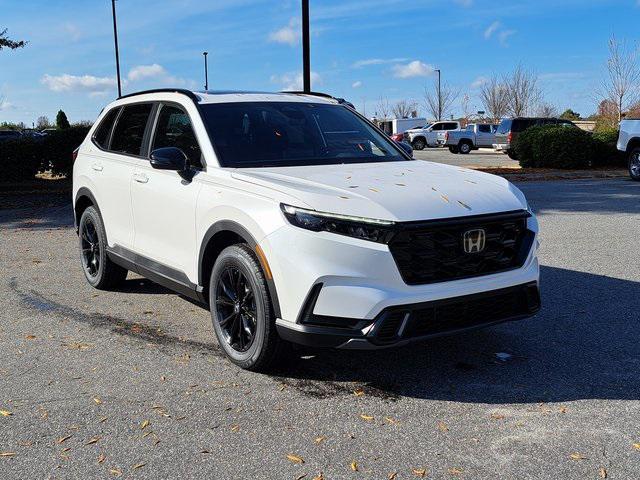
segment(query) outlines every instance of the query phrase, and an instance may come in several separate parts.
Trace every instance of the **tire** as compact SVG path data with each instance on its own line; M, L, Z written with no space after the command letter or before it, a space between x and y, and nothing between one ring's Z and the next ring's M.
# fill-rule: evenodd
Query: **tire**
M510 149L506 152L510 159L517 161L518 161L518 158L514 150L512 149Z
M114 288L123 282L127 275L127 270L112 262L107 255L107 240L103 221L99 212L95 206L89 206L82 214L79 223L79 246L81 263L85 277L90 285L97 289L106 290Z
M449 146L449 151L454 154L458 154L459 152L458 147L456 146Z
M267 371L283 353L285 342L279 338L276 330L275 319L266 280L258 260L253 252L247 245L241 244L228 247L219 255L212 269L209 287L210 308L214 330L219 344L231 362L247 370L262 372Z
M470 153L472 149L472 145L471 145L467 142L461 142L458 147L459 149L460 154L468 154Z
M426 141L422 138L417 138L412 142L412 146L414 150L422 150L427 146Z
M640 181L640 146L631 150L629 154L628 161L628 168L631 179L635 181Z

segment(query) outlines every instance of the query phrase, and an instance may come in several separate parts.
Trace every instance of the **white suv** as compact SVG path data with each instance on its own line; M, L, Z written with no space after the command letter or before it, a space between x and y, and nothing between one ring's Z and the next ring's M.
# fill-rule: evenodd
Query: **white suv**
M504 179L475 171L415 160L346 103L321 94L199 93L183 90L157 90L122 97L106 108L76 153L73 175L73 198L83 271L89 283L96 288L112 288L132 271L210 306L217 341L231 360L245 369L264 370L290 343L351 349L384 347L529 316L539 310L537 243L538 224L521 192Z

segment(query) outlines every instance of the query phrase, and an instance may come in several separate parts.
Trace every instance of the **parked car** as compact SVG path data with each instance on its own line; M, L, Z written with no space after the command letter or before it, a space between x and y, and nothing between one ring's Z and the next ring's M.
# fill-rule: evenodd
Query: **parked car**
M452 131L445 132L445 146L448 146L451 153L456 153L467 154L474 150L491 147L495 142L495 133L497 126L490 124L477 124L468 124L466 128L462 130Z
M22 131L23 138L27 138L37 142L42 141L44 138L46 136L36 130L32 129L26 129Z
M123 96L106 107L75 154L72 196L82 269L89 284L98 289L115 288L131 270L209 306L217 342L231 361L244 368L264 371L291 343L347 349L375 349L528 317L540 309L537 222L522 192L503 178L461 168L415 160L373 124L333 97L285 93L206 93L166 89Z
M406 131L412 129L422 129L427 123L426 118L419 118L398 118L390 120L380 121L375 121L382 130L390 135L398 134L402 134Z
M44 128L40 133L45 136L49 134L57 131L57 128Z
M621 121L617 146L618 150L626 153L628 160L628 168L631 178L636 181L640 181L640 119L626 119Z
M0 143L13 140L18 140L22 139L22 135L21 132L14 130L0 130Z
M510 119L503 119L499 125L495 134L495 142L493 145L494 151L506 153L513 161L518 159L515 151L512 147L519 134L528 128L533 126L553 124L571 126L578 128L569 120L554 118L532 118L518 117Z
M439 121L419 129L412 129L405 132L404 139L411 144L414 150L421 150L427 147L436 147L444 144L445 140L445 134L447 131L458 130L460 129L460 123L456 121Z

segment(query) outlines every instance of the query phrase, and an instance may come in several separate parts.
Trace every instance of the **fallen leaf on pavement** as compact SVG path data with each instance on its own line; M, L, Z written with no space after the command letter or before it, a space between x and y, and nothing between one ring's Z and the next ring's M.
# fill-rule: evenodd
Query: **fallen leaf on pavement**
M98 458L97 463L100 464L104 462L106 458L107 457L103 454L101 454Z
M634 443L633 446L634 449L640 450L640 443Z
M296 476L296 480L301 480L307 477L307 474L302 474L297 477Z
M374 419L374 417L369 415L361 414L360 417L361 418L366 421L373 421Z
M314 442L317 444L319 444L326 440L326 436L321 436L316 438L315 438Z
M573 460L583 460L588 458L577 452L570 454L570 458Z
M59 438L57 441L58 444L61 444L73 436L71 435L67 435L67 436Z
M358 471L358 465L356 461L353 461L350 465L351 470L354 471Z
M608 473L606 469L603 467L602 466L599 470L599 477L603 479L605 479L608 477Z
M0 410L0 416L7 417L13 415L12 412L5 410Z
M101 399L98 397L94 397L93 400L97 405L99 405L103 403Z
M325 478L322 472L321 471L318 475L313 478L313 480L325 480Z
M36 339L36 336L34 335L27 335L26 334L25 339L32 340Z
M0 457L11 457L16 455L16 453L14 452L0 452Z
M141 430L143 430L150 424L149 420L146 420L142 422L141 426Z
M132 468L132 470L135 470L143 467L147 464L145 463L139 463L135 465Z
M389 423L392 424L398 424L399 422L399 421L391 417L385 417L384 420Z
M113 468L109 470L110 473L115 476L120 476L122 475L122 471L120 469L116 468Z
M455 468L449 468L448 470L449 474L454 475L461 475L463 472L463 470L459 468L453 467Z
M95 437L91 439L84 445L91 445L97 443L100 439L100 437Z
M559 408L559 412L565 414L563 413L567 413L567 407L563 407L565 406Z
M297 455L291 454L287 454L286 457L288 460L296 464L304 464L305 462L303 458Z
M240 428L240 426L236 424L237 425L232 425L231 430L233 432L238 432Z
M505 415L497 413L492 413L491 416L491 418L497 420L501 420L505 418Z
M365 393L362 389L358 389L353 391L353 394L357 397L363 396Z
M440 421L438 423L438 428L441 432L445 432L449 431L449 428L444 422Z
M396 480L397 478L397 472L391 472L393 473L389 473L387 479L390 480Z
M421 477L421 478L426 476L426 469L414 469L416 468L412 469L412 473L416 476Z

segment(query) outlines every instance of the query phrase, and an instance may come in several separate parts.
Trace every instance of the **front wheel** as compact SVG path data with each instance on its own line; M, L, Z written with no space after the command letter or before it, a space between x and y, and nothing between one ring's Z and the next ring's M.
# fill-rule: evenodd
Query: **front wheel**
M209 288L209 300L214 330L220 346L232 362L244 369L256 371L266 371L281 353L284 346L276 331L275 318L268 291L268 286L261 267L254 253L248 246L242 244L228 247L219 255L212 270Z
M424 139L421 138L417 138L419 139L415 139L412 143L412 146L414 150L422 150L426 147L426 143Z
M640 148L635 148L630 152L628 160L628 168L631 179L635 181L640 181Z
M454 154L458 154L459 152L458 147L456 146L449 146L449 151Z
M470 153L472 148L470 144L466 142L463 142L459 144L459 152L462 154L468 154Z

